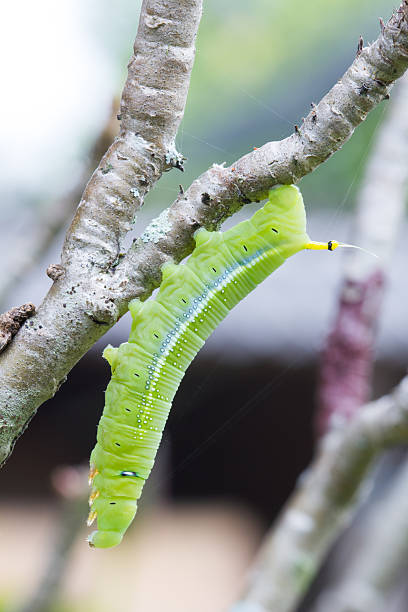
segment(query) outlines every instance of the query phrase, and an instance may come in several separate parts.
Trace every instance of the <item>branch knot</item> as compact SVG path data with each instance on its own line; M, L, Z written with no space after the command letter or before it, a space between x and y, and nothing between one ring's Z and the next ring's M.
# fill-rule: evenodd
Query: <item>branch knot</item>
M35 306L31 303L26 303L19 307L15 307L0 316L0 352L2 352L10 343L25 321L30 317L35 314Z

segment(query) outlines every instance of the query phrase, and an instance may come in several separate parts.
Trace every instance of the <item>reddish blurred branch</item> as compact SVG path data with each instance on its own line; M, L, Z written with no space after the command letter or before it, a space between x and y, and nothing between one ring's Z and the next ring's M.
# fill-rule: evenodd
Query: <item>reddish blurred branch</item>
M378 259L358 250L347 253L343 282L339 298L338 312L321 358L320 379L318 386L317 426L320 435L332 426L339 426L353 416L360 406L370 399L374 349L379 313L382 302L386 273L404 212L408 181L408 116L406 111L408 103L408 80L405 75L395 87L389 111L379 130L372 154L369 159L357 205L357 216L352 242L378 255Z
M33 325L23 327L0 359L0 402L2 419L0 430L0 464L6 460L16 440L41 404L54 394L74 364L124 313L131 298L148 296L160 282L162 264L168 260L179 261L193 249L193 232L200 226L216 227L245 203L263 198L274 184L296 182L338 150L373 108L386 98L393 82L403 74L408 65L408 5L404 1L381 31L379 38L371 45L362 49L343 77L309 114L300 128L283 141L268 143L237 161L230 168L214 165L193 183L185 193L149 227L140 240L122 257L122 245L146 194L165 170L182 166L182 156L174 149L174 139L183 114L194 54L194 41L201 13L201 0L144 0L135 47L121 103L122 131L102 160L87 186L64 244L61 263L65 273L56 280L32 321Z

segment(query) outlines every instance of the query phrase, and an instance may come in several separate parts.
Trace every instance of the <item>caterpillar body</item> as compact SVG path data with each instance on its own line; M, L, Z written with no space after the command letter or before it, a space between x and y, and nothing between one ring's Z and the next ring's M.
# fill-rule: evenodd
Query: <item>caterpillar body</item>
M104 354L112 368L112 378L106 390L104 411L98 427L97 442L90 459L90 483L92 487L88 525L97 518L97 529L87 538L91 546L106 548L118 545L134 517L143 486L150 473L174 396L187 368L208 337L231 309L290 256L305 248L333 250L339 246L338 242L319 243L311 242L306 232L306 217L302 196L297 187L290 185L271 190L267 203L249 219L224 232L200 230L195 235L195 249L185 265L165 264L162 269L162 283L155 299L143 303L138 300L130 302L129 307L133 320L129 340L118 348L106 347Z

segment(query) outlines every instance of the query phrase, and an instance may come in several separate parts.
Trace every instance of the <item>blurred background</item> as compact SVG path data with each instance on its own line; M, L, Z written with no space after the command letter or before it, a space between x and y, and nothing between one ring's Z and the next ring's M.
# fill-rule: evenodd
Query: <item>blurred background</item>
M87 534L85 526L76 533L73 548L63 553L67 566L55 596L55 610L124 610L181 612L222 611L238 594L243 575L261 539L312 457L314 394L318 353L334 313L342 256L302 252L284 266L235 309L212 336L187 373L175 401L155 470L142 498L137 518L119 550L90 551L84 541ZM44 272L49 264L58 262L63 236L84 184L117 129L115 107L125 79L141 4L136 0L37 0L25 0L2 7L4 29L0 42L2 69L0 172L0 311L30 301L38 305L51 283ZM388 18L396 4L388 0L313 0L309 2L277 0L205 0L189 97L176 145L188 159L184 174L173 171L162 178L137 219L136 234L177 196L180 182L185 188L214 162L228 164L258 145L286 137L352 63L360 34L368 43L379 35L379 17ZM117 345L128 338L129 320L127 315L80 361L54 399L43 405L0 474L0 610L19 610L32 597L46 568L61 522L61 505L67 491L54 481L57 466L86 464L93 444L110 370L100 355L107 342ZM382 102L339 153L300 182L308 213L310 235L317 240L348 240L353 206L371 144L388 106ZM404 374L408 356L408 334L404 334L404 258L408 255L406 241L400 241L390 273L378 340L374 396L387 392ZM228 223L235 223L253 213L256 205L247 206ZM24 261L25 244L41 243Z

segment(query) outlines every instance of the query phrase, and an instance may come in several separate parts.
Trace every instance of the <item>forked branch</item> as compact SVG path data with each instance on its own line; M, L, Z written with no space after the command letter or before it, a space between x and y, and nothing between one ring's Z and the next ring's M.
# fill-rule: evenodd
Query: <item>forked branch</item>
M25 324L0 359L0 463L4 462L18 437L41 404L53 395L76 362L124 313L131 297L147 297L161 279L161 264L170 259L178 261L193 249L193 232L200 226L216 227L245 203L263 198L274 184L296 182L338 150L372 109L387 96L392 83L404 73L408 64L408 7L405 0L372 45L363 49L343 77L309 114L301 127L283 141L268 143L240 159L230 168L214 165L191 186L146 232L123 258L122 243L146 194L165 170L181 166L182 158L174 149L174 138L183 113L194 54L194 42L201 11L201 0L144 0L135 47L122 100L122 130L89 182L65 241L61 262L64 273L54 283L30 325Z

